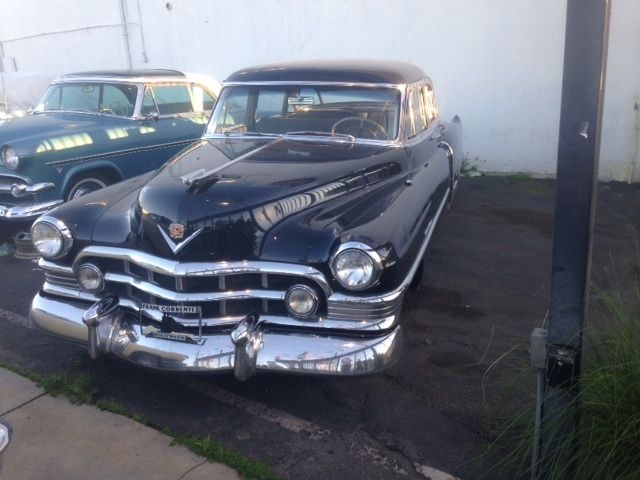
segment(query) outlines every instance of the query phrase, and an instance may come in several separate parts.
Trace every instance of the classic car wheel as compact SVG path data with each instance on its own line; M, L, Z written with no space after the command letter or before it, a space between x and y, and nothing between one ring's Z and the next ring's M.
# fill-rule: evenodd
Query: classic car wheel
M105 187L110 183L105 176L98 174L90 174L77 179L72 185L66 198L66 201L69 201Z
M372 139L384 140L388 139L388 135L383 126L373 120L367 118L355 116L350 116L337 121L332 127L331 132L333 134L338 133L349 134L359 138L370 138L363 135L366 133L370 133Z

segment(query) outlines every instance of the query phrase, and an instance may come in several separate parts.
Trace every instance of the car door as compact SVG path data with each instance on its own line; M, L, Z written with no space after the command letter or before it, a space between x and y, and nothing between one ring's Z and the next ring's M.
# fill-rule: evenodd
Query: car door
M150 84L145 86L140 115L140 139L150 147L146 154L141 155L141 163L145 163L145 169L158 168L175 154L188 145L201 137L215 99L202 87L192 89L192 85L186 82L176 83Z
M407 91L403 119L404 140L411 167L411 192L413 214L416 221L410 234L411 244L422 244L423 236L430 230L429 226L434 218L442 203L445 195L449 176L449 162L447 153L440 145L441 128L436 117L430 123L425 98L425 82L418 82L407 87Z

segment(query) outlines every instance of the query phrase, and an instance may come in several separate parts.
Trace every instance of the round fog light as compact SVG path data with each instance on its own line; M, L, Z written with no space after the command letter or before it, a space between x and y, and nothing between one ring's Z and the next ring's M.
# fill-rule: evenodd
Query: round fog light
M104 278L102 273L99 268L92 264L83 264L78 268L77 275L78 281L82 289L92 293L99 293L104 287Z
M285 296L285 303L288 310L292 315L299 317L308 317L312 315L316 312L318 305L318 297L313 289L305 285L293 285L287 292Z

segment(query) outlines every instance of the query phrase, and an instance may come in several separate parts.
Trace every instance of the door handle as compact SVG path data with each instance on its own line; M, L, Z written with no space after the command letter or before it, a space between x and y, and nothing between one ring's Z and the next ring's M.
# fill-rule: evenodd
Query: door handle
M429 138L429 140L438 140L442 139L444 135L441 133L433 133Z
M424 165L424 168L428 167L430 163L428 160Z

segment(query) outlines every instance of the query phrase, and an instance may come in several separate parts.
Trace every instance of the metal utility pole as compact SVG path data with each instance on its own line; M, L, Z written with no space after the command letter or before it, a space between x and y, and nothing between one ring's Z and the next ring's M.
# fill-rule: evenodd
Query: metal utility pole
M545 460L537 469L537 479L549 478L554 460L562 458L561 448L577 449L575 433L579 418L576 402L582 352L582 336L588 299L592 240L594 221L603 99L610 6L610 0L567 0L567 10L557 172L555 216L549 318L546 359L546 386L541 413L541 432L540 451Z

